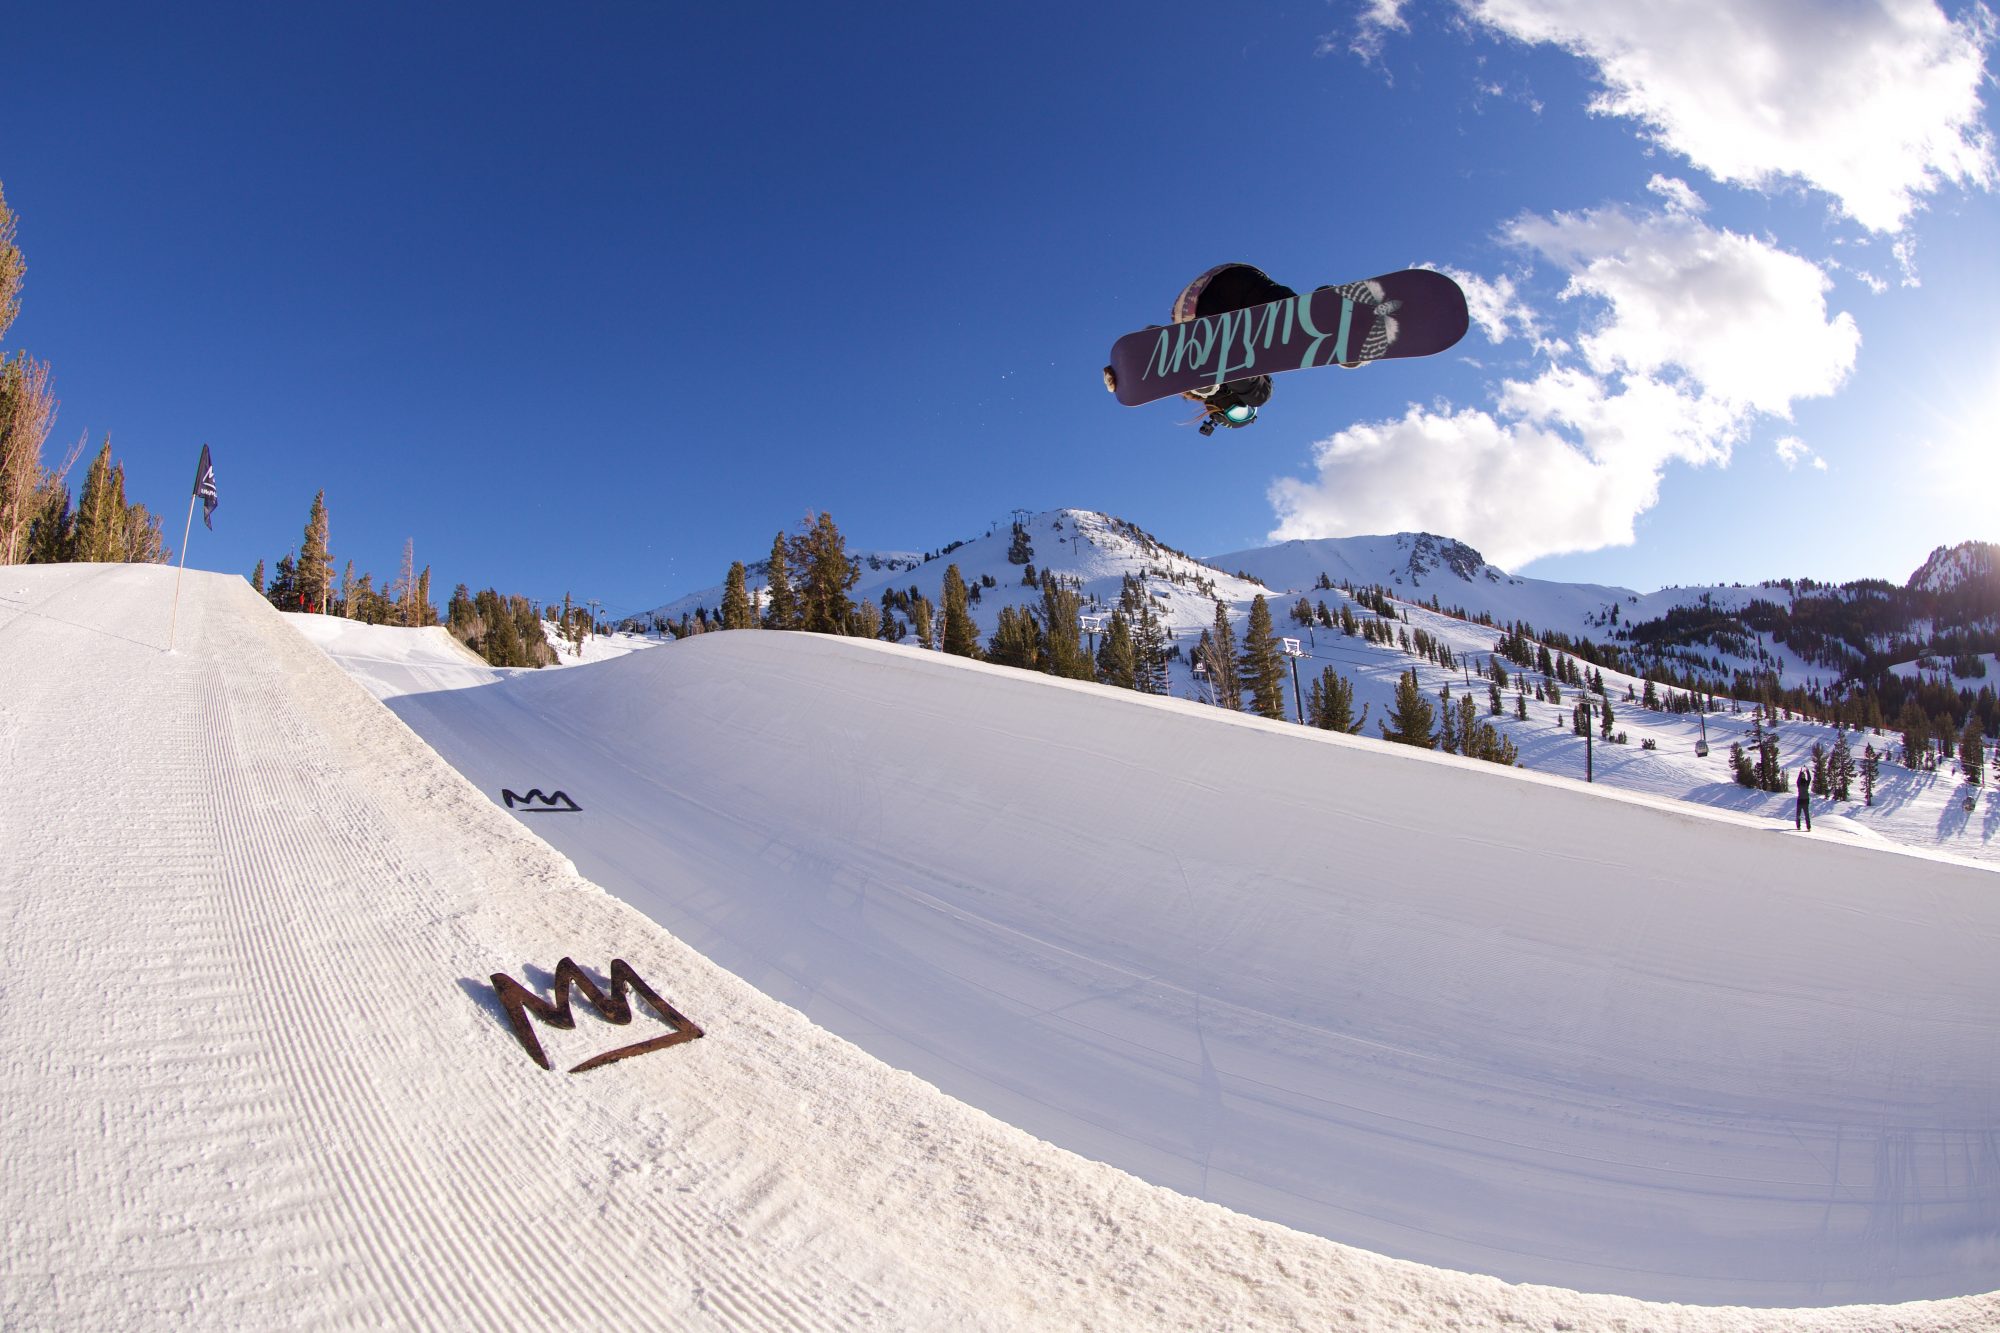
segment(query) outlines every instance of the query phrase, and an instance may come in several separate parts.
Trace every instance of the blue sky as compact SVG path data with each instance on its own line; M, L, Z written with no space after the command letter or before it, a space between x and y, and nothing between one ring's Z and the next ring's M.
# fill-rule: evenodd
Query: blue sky
M924 548L979 534L1012 509L1076 505L1118 513L1196 555L1263 544L1275 534L1333 536L1424 528L1463 539L1519 573L1636 587L1791 575L1905 578L1935 544L2000 537L2000 331L1991 12L1967 5L1622 0L955 6L143 6L17 6L0 91L0 175L30 267L8 346L50 362L63 408L47 452L110 433L133 495L180 527L199 445L213 446L224 506L190 544L190 566L243 572L297 543L315 490L327 491L336 559L392 577L406 537L437 580L639 609L709 583L814 509L829 511L856 547ZM1204 441L1174 403L1119 408L1096 377L1115 336L1160 319L1183 281L1229 259L1303 287L1428 263L1461 277L1484 318L1456 351L1434 359L1286 376L1255 428Z

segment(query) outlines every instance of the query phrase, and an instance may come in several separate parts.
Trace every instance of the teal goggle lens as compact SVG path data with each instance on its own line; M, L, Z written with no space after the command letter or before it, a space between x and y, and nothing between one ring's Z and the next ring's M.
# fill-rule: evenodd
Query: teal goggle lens
M1256 418L1256 409L1247 405L1237 404L1226 409L1223 415L1231 426L1240 426L1248 424Z

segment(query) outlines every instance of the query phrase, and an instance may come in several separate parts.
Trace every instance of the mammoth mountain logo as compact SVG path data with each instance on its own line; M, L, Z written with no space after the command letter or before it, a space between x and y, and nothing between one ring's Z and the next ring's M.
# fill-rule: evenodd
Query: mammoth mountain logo
M506 808L524 813L553 812L577 812L581 809L568 794L561 790L555 790L546 795L538 788L533 788L523 796L510 789L503 789L502 794Z
M577 1025L569 998L574 987L606 1021L619 1025L629 1024L634 1014L627 996L635 992L660 1019L674 1029L668 1034L601 1053L570 1068L572 1074L700 1038L704 1031L663 999L622 958L611 961L609 995L600 989L570 957L563 957L555 970L552 1003L504 973L491 974L491 983L507 1015L512 1030L528 1054L544 1069L553 1068L537 1037L529 1013L553 1028L572 1029Z

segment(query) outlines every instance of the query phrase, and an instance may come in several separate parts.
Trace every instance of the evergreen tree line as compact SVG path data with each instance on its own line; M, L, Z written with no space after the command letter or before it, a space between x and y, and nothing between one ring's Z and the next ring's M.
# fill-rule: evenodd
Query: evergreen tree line
M542 618L531 599L520 595L503 596L490 588L473 595L463 583L458 584L447 606L446 622L449 632L492 665L506 667L541 667L554 664L557 658L542 628Z
M367 623L411 627L436 625L439 616L430 599L431 571L427 565L420 572L414 568L414 542L406 539L399 575L387 587L378 588L371 573L363 572L357 576L351 558L336 580L330 540L330 522L323 489L315 494L299 546L278 559L267 581L265 562L259 559L251 575L252 587L280 610L309 612L343 617Z
M163 563L173 558L163 539L160 521L142 504L126 500L124 466L112 460L108 434L93 462L74 506L66 478L86 447L82 437L57 467L45 466L42 455L58 410L48 363L17 349L10 357L0 353L0 564L79 562ZM0 191L0 341L4 339L20 310L20 289L26 269L25 257L17 243L17 220Z

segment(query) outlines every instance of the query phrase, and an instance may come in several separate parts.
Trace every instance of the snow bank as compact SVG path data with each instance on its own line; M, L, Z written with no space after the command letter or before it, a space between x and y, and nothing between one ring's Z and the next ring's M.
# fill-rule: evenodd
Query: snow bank
M1985 962L2000 925L1990 873L1827 839L1774 838L1771 823L1491 767L853 640L753 633L703 636L606 667L394 700L393 708L487 793L562 788L583 810L521 815L593 879L756 985L898 1066L1041 1137L1187 1193L1388 1254L1505 1277L1676 1300L1813 1303L1955 1294L1993 1286L1986 1133L2000 1104L2000 999Z
M162 652L171 570L94 566L0 570L0 852L0 1161L0 1328L256 1327L1094 1328L1363 1326L1372 1328L1975 1329L2000 1321L1996 1298L1802 1312L1688 1308L1499 1283L1393 1262L1192 1200L1046 1145L889 1068L754 990L587 880L440 760L236 578L188 573L176 653ZM575 1077L531 1065L508 1032L485 978L500 970L540 985L565 953L602 979L609 958L622 957L708 1033L701 1040ZM1983 923L1948 884L1917 880L1913 914L1944 913L1974 941ZM558 1065L630 1035L583 1015L575 1032L542 1032ZM1917 987L1906 1007L1912 1087L1932 1077L1922 1003L1950 981ZM1886 968L1909 975L1919 932L1889 920L1882 942ZM531 680L588 677L683 655L680 648ZM1893 1103L1864 1116L1851 1148L1904 1115ZM1939 971L1954 972L1950 941L1932 941Z

